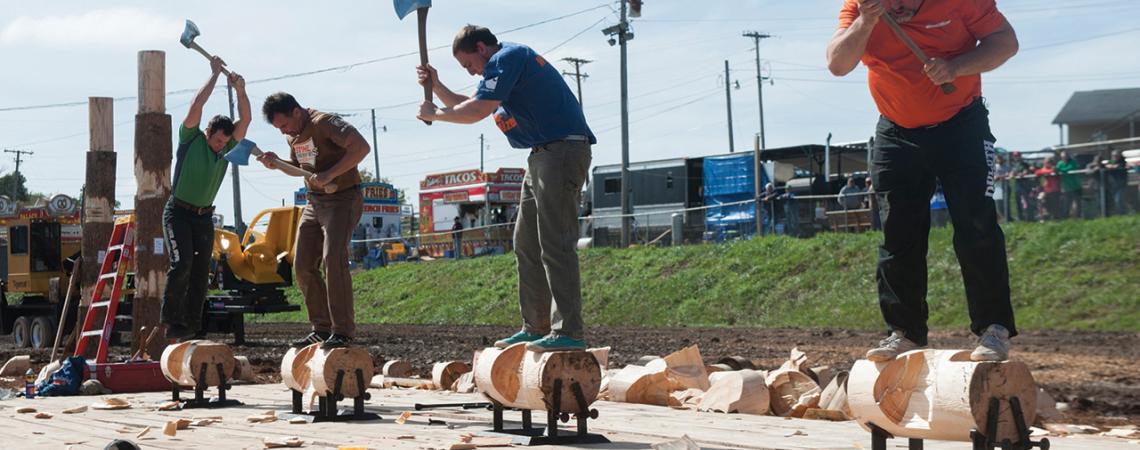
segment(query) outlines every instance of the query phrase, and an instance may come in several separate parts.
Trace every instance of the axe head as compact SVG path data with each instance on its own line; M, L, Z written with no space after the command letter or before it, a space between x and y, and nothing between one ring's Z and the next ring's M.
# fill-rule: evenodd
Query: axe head
M431 8L431 0L394 0L394 4L395 10L399 19L402 19L412 12L422 8Z
M181 44L189 49L193 42L196 37L200 35L200 32L198 28L195 23L188 19L187 19L185 23L185 27L180 39Z
M254 142L247 139L242 139L238 144L233 147L230 151L225 154L224 158L230 162L242 166L248 165L250 155L258 148Z

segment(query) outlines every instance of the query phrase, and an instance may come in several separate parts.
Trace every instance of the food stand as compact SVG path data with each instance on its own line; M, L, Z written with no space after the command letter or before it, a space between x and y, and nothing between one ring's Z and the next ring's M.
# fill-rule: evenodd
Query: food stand
M512 247L513 228L510 224L517 213L525 170L516 168L502 168L493 173L484 173L477 169L429 175L420 184L420 215L419 230L422 237L419 250L421 254L439 258L454 256L455 236L451 233L456 216L460 218L464 230L461 234L462 255L469 256L509 252Z

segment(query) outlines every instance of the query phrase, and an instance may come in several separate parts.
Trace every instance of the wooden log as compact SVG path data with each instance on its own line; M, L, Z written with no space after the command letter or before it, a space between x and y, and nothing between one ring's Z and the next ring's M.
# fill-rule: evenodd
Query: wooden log
M408 377L412 375L413 367L411 363L405 360L397 359L386 361L382 368L381 374L387 377Z
M223 369L223 374L227 382L234 373L236 365L232 351L228 345L224 344L201 340L193 340L167 346L163 351L160 366L167 379L180 386L196 386L202 365L206 363L207 367L205 382L206 386L219 386L223 380L218 376L216 365L221 362Z
M505 406L533 410L546 410L552 406L556 381L561 380L559 411L570 413L584 412L577 401L572 386L577 382L587 407L596 400L601 384L601 373L597 359L592 353L585 351L568 351L537 353L528 351L520 343L504 349L486 349L479 356L475 369L475 381L478 388L490 399Z
M658 359L650 362L647 366L639 366L633 365L627 366L611 377L608 386L611 401L619 402L647 404L665 406L669 405L670 384L667 373L668 369L667 365L663 359Z
M370 383L371 387L384 389L396 387L416 389L429 390L435 389L435 384L431 379L396 377L389 377L381 374L373 377Z
M754 370L742 370L738 371L717 372L716 380L702 397L698 407L699 411L709 411L729 413L760 414L767 414L770 408L770 393L763 374Z
M339 392L347 398L360 396L365 393L358 388L357 368L364 375L358 379L366 391L375 372L371 355L363 348L350 347L326 350L319 348L309 362L312 386L317 394L323 396L334 392L339 371L343 371L343 376Z
M848 372L842 371L835 375L821 393L818 407L825 410L842 412L850 418L851 412L848 403L847 392Z
M170 263L165 246L161 213L170 194L171 164L173 157L172 117L165 113L164 53L160 51L142 51L138 53L139 91L139 111L136 116L134 166L137 187L134 200L136 241L135 246L136 273L132 312L132 352L137 351L146 336L139 331L142 326L158 326L161 299L165 285L165 273ZM165 343L160 340L153 343L154 348L147 350L151 354L159 354Z
M319 349L320 344L312 344L302 348L291 348L287 351L282 359L281 368L281 375L283 384L290 389L300 392L304 392L311 387L309 363L313 356Z
M177 383L182 379L183 361L185 354L189 348L195 341L185 341L176 344L168 345L161 354L160 363L161 370L165 377L173 383Z
M0 369L0 376L14 377L17 376L23 376L30 367L30 355L18 355L10 358Z
M1015 396L1019 399L1026 423L1031 425L1036 417L1037 387L1027 366L1018 360L998 363L969 361L969 350L918 350L901 355L893 361L878 363L862 360L856 362L848 381L848 401L854 417L865 429L871 423L898 437L944 440L968 441L971 428L984 429L990 400L995 398L1000 401L997 440L1017 440L1016 432L1008 399Z
M86 155L85 182L83 192L83 221L81 233L80 296L80 308L90 305L92 291L102 266L102 260L113 228L117 155L114 151L113 98L107 97L90 97L89 102L89 122L90 148ZM74 321L78 330L84 314L80 313Z
M445 362L440 362L433 365L432 374L432 380L437 390L448 390L460 376L471 371L472 369L471 365L461 361L449 361Z
M768 374L766 381L769 387L770 393L771 409L773 414L786 417L802 417L807 409L817 407L821 390L812 378L798 370L790 369L779 369Z

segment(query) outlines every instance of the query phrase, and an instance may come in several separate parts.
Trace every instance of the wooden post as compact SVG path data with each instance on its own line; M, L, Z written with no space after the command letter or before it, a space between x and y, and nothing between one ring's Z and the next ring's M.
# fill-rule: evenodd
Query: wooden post
M139 110L136 116L134 165L137 190L135 195L136 233L136 290L133 302L132 352L145 341L139 330L142 326L159 326L161 300L165 284L165 272L169 262L163 238L162 213L171 189L172 134L171 117L165 113L164 84L164 51L140 51L138 58L139 82ZM156 340L152 345L157 348L148 349L151 355L161 354L164 340Z
M101 255L104 254L113 228L115 193L116 155L113 144L113 99L108 97L90 97L89 102L89 119L90 147L86 157L86 174L84 187L82 232L81 297L80 307L87 306L91 300L91 292L97 279L102 261Z

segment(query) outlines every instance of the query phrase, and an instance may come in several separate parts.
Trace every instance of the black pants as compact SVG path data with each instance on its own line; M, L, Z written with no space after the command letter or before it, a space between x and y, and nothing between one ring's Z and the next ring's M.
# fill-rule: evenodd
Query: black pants
M214 230L211 213L199 214L174 205L171 200L166 206L163 214L164 234L170 265L166 277L166 283L161 310L161 320L163 324L186 327L193 332L201 331L203 311L209 284L209 270L214 238Z
M987 111L980 98L948 121L931 128L906 129L882 117L877 127L872 156L872 179L878 196L884 239L879 249L876 275L881 311L889 329L903 331L909 339L921 345L926 345L928 331L927 278L926 260L931 219L930 200L936 189L936 179L941 182L954 230L953 244L963 275L972 331L979 335L991 324L1003 325L1013 335L1017 334L1011 305L1007 259L1002 231L998 225L995 206L992 200L994 175L994 139L989 128Z

